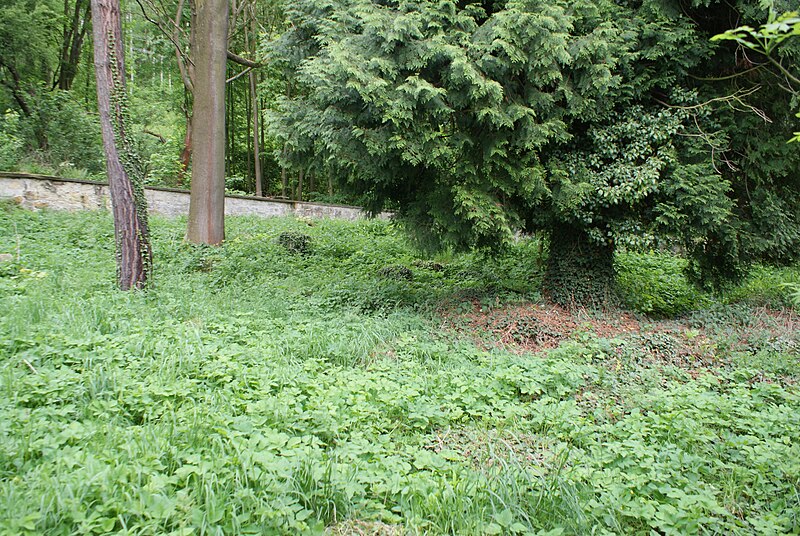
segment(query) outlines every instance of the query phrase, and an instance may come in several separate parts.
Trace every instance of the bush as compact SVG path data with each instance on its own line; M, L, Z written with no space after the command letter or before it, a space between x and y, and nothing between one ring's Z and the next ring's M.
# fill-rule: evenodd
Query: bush
M788 291L788 298L792 304L795 309L800 309L800 283L794 284L784 284L784 288Z
M742 283L728 292L724 300L729 303L743 302L753 305L759 305L775 307L781 307L792 304L792 291L800 285L800 273L797 268L777 268L758 265L754 267Z
M20 120L21 137L28 148L41 162L57 169L62 163L69 163L76 168L84 168L90 173L102 173L105 169L104 154L98 121L81 104L76 101L71 93L63 91L42 91L35 96L32 108L37 111L31 116Z
M616 263L618 274L617 283L619 292L624 304L636 311L656 316L671 317L694 309L706 302L706 298L688 282L684 272L688 263L685 259L662 253L639 254L635 253L617 254Z
M306 234L294 231L287 231L281 233L278 237L278 243L285 248L288 252L297 254L306 255L311 252L311 237Z
M167 143L160 144L156 150L150 154L147 164L147 173L146 180L148 185L173 187L177 187L181 186L180 179L182 168L182 164L179 157L179 150L172 144Z
M18 137L19 115L15 112L11 110L7 110L0 118L0 170L10 170L15 169L20 159L22 146L22 140Z

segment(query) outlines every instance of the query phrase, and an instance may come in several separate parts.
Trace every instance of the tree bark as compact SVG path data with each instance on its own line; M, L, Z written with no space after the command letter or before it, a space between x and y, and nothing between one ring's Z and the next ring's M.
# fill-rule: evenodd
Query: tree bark
M181 153L180 161L181 163L181 170L178 177L179 183L183 184L185 175L191 162L193 152L192 149L192 114L187 107L185 114L186 128L184 142L184 147Z
M131 177L125 163L129 169L135 169L135 157L126 132L124 103L125 95L125 80L119 0L92 0L91 5L93 19L94 59L99 112L115 229L115 240L117 260L117 278L120 289L144 288L152 270L152 250L150 246L146 204L142 184L132 182L143 177Z
M195 79L193 117L193 142L192 173L189 218L186 239L192 243L220 244L224 238L225 137L225 93L228 20L228 0L196 0L196 45L192 55L195 65Z

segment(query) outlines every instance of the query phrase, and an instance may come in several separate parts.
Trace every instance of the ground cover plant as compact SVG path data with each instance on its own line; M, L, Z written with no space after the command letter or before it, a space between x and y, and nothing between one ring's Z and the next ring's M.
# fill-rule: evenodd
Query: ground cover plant
M633 309L625 314L572 311L547 305L538 294L547 252L536 239L523 239L493 261L477 254L425 257L415 251L391 222L231 218L222 248L188 246L182 241L186 223L155 218L152 227L156 277L147 292L123 293L114 289L113 226L107 213L28 212L2 204L0 214L0 312L0 534L714 534L780 534L800 532L800 320L790 306L799 271L759 268L742 286L718 297L691 290L676 263L662 263L655 254L631 253L616 256L623 298Z

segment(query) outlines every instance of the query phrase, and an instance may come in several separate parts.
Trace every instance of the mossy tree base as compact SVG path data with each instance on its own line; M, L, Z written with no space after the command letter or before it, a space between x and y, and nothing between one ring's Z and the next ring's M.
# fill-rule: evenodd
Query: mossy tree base
M551 228L549 254L544 282L544 291L554 303L570 307L575 306L601 307L617 305L618 301L615 289L614 244L599 244L591 239L584 231L568 225L559 224Z

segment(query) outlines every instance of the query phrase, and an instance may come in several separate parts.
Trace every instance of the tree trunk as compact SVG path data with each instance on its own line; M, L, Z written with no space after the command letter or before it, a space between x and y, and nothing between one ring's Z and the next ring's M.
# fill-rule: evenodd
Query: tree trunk
M179 45L181 32L180 31L184 7L184 0L179 0L174 21L172 27L172 40L175 45L176 58L184 89L185 100L184 105L184 112L186 123L186 128L183 148L180 159L181 163L181 171L179 175L179 183L183 185L185 176L191 162L193 149L192 140L193 98L195 70L191 58L184 57L183 51ZM189 41L190 55L196 47L194 29L196 24L194 6L190 1L190 28Z
M77 73L77 68L80 61L82 45L91 19L91 9L90 2L86 0L76 0L71 19L68 0L65 0L64 11L65 22L59 59L58 76L53 86L63 90L69 90ZM67 23L68 19L72 22Z
M228 28L228 0L196 0L196 35L200 36L192 55L195 67L195 78L193 116L193 143L192 174L189 217L186 239L192 243L219 244L224 240L225 137L225 98L227 34Z
M180 184L184 184L185 175L189 168L193 152L192 149L192 115L187 106L185 114L186 125L186 129L184 141L184 147L182 151L180 159L181 165L181 170L178 179Z
M260 149L265 147L265 131L263 118L259 116L260 143L259 146ZM264 156L260 150L259 167L262 172L262 195L264 195L263 186L263 170L265 162ZM259 99L259 109L262 110L264 109L264 103L263 99ZM267 184L268 191L271 185Z
M298 181L296 193L296 201L302 201L303 189L304 175L304 171L305 170L301 169L298 174Z
M259 119L259 101L257 91L256 74L252 69L249 73L249 78L253 128L253 157L254 167L255 193L257 197L263 197L262 184L262 172L261 168L259 136L260 136ZM257 29L257 23L254 11L251 15L251 27L252 39L247 43L252 58L256 58L256 52L258 36ZM247 42L247 29L245 29L245 37Z
M255 75L252 70L249 74L252 103L253 131L253 153L254 163L255 185L255 192L258 197L263 196L262 187L262 177L260 156L259 133L259 114L258 99L256 91Z
M119 0L91 0L93 20L95 74L97 83L98 104L115 229L115 238L117 262L117 276L120 289L144 288L152 268L152 251L150 246L146 204L143 186L143 175L126 130L125 81Z
M281 195L283 198L287 198L288 182L288 175L286 166L282 164L281 167ZM287 150L285 143L282 149L282 153L281 162L282 162L286 155Z
M549 254L544 283L545 291L554 302L566 306L598 306L615 305L618 299L615 292L614 243L599 244L591 239L585 231L569 224L557 223L551 227Z

